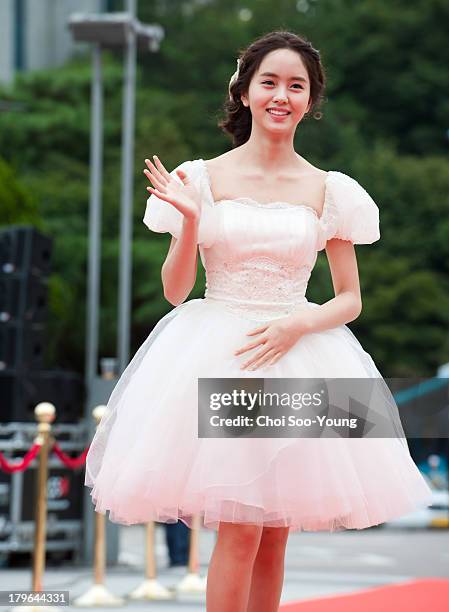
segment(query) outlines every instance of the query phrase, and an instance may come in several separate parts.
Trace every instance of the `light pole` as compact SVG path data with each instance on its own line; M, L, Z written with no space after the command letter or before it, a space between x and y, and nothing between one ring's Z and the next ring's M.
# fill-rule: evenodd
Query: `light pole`
M94 405L106 403L115 381L101 379L98 373L98 336L100 304L101 254L101 195L103 156L103 91L101 55L104 48L124 48L124 73L122 127L122 150L119 275L117 336L117 351L120 374L126 368L129 358L131 283L132 269L131 247L132 233L132 211L135 98L135 67L137 50L157 52L164 35L164 29L156 24L144 25L136 19L136 0L126 0L127 12L96 14L72 14L67 25L76 41L92 43L91 132L90 155L89 249L88 266L85 358L85 378L87 393L85 412L88 423L89 439L94 435L94 424L89 417ZM85 516L85 560L91 560L91 544L93 531L92 512L86 511ZM85 508L90 510L92 504L87 493Z

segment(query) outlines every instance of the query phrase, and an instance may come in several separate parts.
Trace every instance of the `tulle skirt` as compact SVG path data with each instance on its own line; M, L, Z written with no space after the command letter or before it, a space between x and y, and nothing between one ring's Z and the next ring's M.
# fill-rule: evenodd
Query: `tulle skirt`
M180 304L161 319L138 350L115 387L87 455L85 484L90 488L95 509L102 513L109 511L110 521L127 525L152 521L171 523L181 520L191 528L194 514L200 517L200 525L217 530L221 522L289 528L293 531L335 531L343 529L361 529L382 523L431 504L431 490L411 458L405 437L365 438L250 438L198 438L198 378L280 377L284 378L313 377L382 378L372 359L347 326L306 334L274 364L251 371L239 369L254 351L235 356L233 351L246 345L251 337L245 334L261 324L260 320L241 316L218 301L200 297ZM394 404L384 407L393 416L398 407Z

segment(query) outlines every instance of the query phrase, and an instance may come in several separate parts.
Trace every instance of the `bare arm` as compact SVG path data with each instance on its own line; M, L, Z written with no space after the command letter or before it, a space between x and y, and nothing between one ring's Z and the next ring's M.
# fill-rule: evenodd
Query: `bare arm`
M184 219L182 232L179 240L173 236L171 241L169 250L165 261L162 267L161 274L165 298L172 304L176 306L184 302L190 293L195 283L197 274L197 245L198 221L194 219Z
M157 156L153 156L155 165L148 159L144 159L148 169L144 169L145 174L155 187L147 187L147 190L160 199L164 200L177 209L183 216L181 231L178 239L173 235L167 256L161 270L161 274L164 291L164 295L169 302L176 306L182 303L190 293L196 281L197 269L197 249L201 204L201 196L184 170L180 169L175 170L181 182L175 180L167 171Z

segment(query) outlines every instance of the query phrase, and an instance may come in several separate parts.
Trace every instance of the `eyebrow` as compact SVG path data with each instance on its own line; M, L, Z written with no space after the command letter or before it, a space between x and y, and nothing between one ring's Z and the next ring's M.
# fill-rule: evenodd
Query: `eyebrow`
M294 76L289 78L291 79L289 80L295 80L305 82L308 80L303 77L298 76ZM263 72L265 73L261 73L260 76L267 76L278 77L278 75L274 73L270 72Z

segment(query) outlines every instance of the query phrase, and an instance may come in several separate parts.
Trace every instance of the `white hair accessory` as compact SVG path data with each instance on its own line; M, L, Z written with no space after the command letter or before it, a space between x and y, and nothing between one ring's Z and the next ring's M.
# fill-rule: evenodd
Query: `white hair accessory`
M233 97L231 93L231 87L233 84L238 78L239 74L239 70L241 62L240 58L237 58L237 68L233 75L232 75L230 79L228 88L230 100L234 101Z

